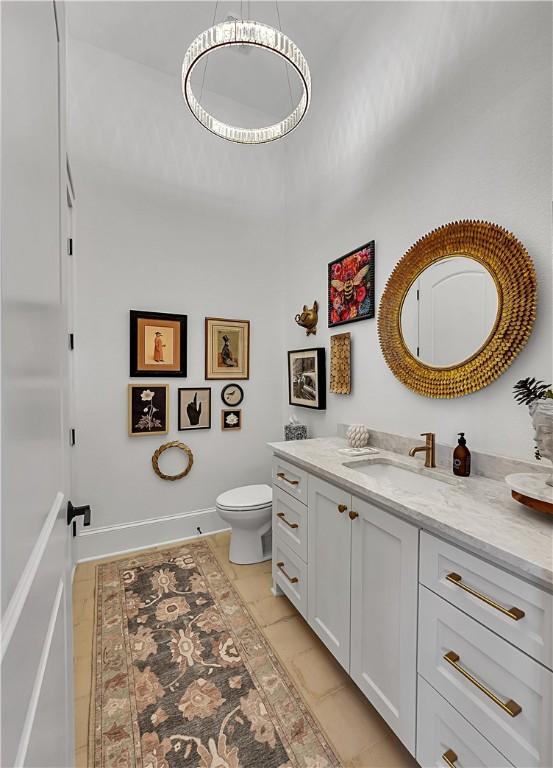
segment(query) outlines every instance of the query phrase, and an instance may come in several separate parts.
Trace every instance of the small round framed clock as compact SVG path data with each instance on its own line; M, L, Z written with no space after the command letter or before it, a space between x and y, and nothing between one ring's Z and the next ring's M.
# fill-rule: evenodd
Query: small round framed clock
M228 406L232 406L234 407L238 405L242 402L244 395L243 389L237 384L232 383L225 386L221 393L222 401Z

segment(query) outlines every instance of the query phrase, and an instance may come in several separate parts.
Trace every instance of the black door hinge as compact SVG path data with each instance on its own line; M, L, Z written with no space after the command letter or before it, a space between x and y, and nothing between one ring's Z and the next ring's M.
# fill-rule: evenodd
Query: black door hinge
M71 428L70 431L70 446L74 446L76 443L76 433L75 428Z
M73 333L69 333L69 348L70 350L74 350L74 335Z
M417 357L419 357L420 353L420 349L417 345Z
M73 238L71 237L67 239L67 252L69 256L72 256L73 254Z
M420 299L420 292L418 288L417 291L416 296L418 302Z

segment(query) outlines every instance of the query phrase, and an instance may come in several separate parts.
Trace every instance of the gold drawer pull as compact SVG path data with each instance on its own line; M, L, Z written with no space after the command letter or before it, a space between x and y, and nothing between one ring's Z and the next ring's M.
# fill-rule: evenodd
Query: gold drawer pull
M299 525L295 523L290 523L286 518L284 513L282 512L278 512L277 515L283 522L291 528L296 530L299 526Z
M277 562L277 566L281 571L289 582L293 584L298 583L299 579L296 577L290 577L287 573L284 567L284 563L282 560L281 562Z
M300 483L299 482L298 480L291 480L288 478L286 476L283 472L279 472L281 473L277 473L277 477L292 485L296 486Z
M453 651L450 651L443 656L443 659L457 670L462 675L499 706L504 711L512 717L516 717L522 710L521 706L513 700L503 701L474 677L458 663L460 659L459 655Z
M462 578L459 574L453 572L446 575L446 580L454 584L463 590L501 612L503 614L516 621L522 619L525 615L524 611L515 607L507 609L498 603L467 585L463 583Z
M347 505L343 504L339 504L338 503L337 508L340 513L344 513L347 509Z
M451 749L449 749L442 755L442 759L446 765L450 768L456 768L455 763L458 758L457 754Z
M350 520L355 520L358 516L359 518L359 513L355 512L357 511L350 510L349 513Z

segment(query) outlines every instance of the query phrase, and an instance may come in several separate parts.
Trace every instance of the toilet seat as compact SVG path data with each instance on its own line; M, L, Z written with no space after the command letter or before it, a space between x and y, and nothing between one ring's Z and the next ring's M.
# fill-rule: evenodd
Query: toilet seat
M252 485L235 488L219 495L216 500L216 506L220 509L234 511L250 511L267 508L272 504L272 488L264 483L259 485Z

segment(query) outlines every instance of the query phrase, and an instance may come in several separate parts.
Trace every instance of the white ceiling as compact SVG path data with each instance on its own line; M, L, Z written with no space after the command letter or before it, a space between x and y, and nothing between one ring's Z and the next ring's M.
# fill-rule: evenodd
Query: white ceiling
M206 1L141 1L131 0L107 2L100 0L86 0L82 2L71 2L66 4L70 36L174 76L179 81L184 52L194 37L212 24L217 3ZM291 111L290 91L284 63L280 58L263 51L250 50L247 54L227 49L210 55L204 82L204 105L210 110L209 92L220 94L261 112L260 123L266 122L264 115L277 120ZM312 74L314 95L317 87L317 76L325 67L327 55L342 32L351 22L358 4L354 2L289 2L279 2L282 30L294 40L307 58ZM249 17L279 27L276 2L249 2ZM242 6L246 18L248 2L218 2L216 22L223 21L230 13L240 18ZM298 78L291 69L290 76L292 99L296 102L300 92ZM203 75L203 65L199 65L194 89L200 92Z

